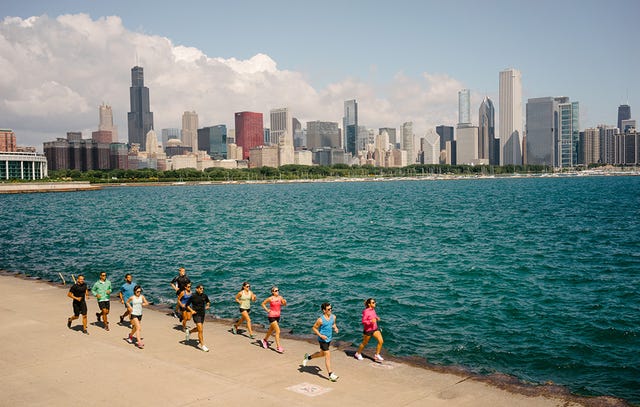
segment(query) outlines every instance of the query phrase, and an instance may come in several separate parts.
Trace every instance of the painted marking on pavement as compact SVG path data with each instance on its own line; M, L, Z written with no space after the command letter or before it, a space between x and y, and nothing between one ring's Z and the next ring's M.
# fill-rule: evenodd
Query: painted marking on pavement
M293 386L288 387L286 389L309 397L313 397L321 395L326 393L332 390L331 388L327 388L312 384L304 382Z

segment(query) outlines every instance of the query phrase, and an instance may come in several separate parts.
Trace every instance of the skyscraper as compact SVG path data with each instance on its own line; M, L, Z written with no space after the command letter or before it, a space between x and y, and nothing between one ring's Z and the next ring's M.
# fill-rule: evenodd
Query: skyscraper
M393 146L393 148L397 148L399 144L399 140L397 139L396 132L396 128L391 128L386 127L382 128L379 128L379 134L381 134L386 131L389 137L389 141Z
M146 149L146 135L149 130L153 129L153 114L150 110L149 89L144 86L144 75L142 67L134 66L131 71L132 86L130 88L130 102L131 110L128 114L128 140L129 144L136 143L140 145L140 149Z
M567 101L559 104L560 126L559 130L560 142L560 167L573 167L578 164L579 150L578 152L579 142L579 102L571 102Z
M292 116L288 108L284 108L272 109L270 112L270 132L272 140L277 140L278 146L279 162L279 166L291 164L295 162L293 139L293 123Z
M214 159L227 159L227 130L226 125L222 124L222 125L211 126L198 129L197 133L198 135L198 148L203 151L205 151Z
M117 128L113 125L113 115L111 106L103 103L99 108L99 124L98 131L110 131L112 137L110 142L118 142Z
M511 68L500 72L499 77L499 113L500 155L500 165L518 165L522 164L522 147L523 133L522 110L522 92L521 75L520 71Z
M485 97L482 102L479 109L479 122L478 159L488 159L490 165L499 165L499 148L495 148L499 144L495 136L495 111L493 103L488 97Z
M346 152L356 156L357 154L358 124L358 108L356 99L344 101L344 108L343 127L344 137L343 146Z
M548 165L556 167L572 167L578 164L579 132L579 102L570 102L569 97L543 97L528 99L526 106L526 126L527 132L526 147L527 153L526 164Z
M340 145L338 122L310 121L312 122L307 122L307 148L310 149L325 147L339 147Z
M245 112L235 112L235 129L236 145L242 148L243 159L248 161L249 157L250 149L254 148L258 146L264 145L264 135L263 114L255 112Z
M404 122L401 128L402 140L402 149L407 152L407 165L415 164L417 155L415 150L414 143L413 122Z
M631 110L629 105L627 104L623 104L618 107L618 113L617 126L621 133L624 133L624 129L622 127L622 121L625 120L631 119Z
M436 127L436 133L439 135L440 139L441 164L447 164L445 163L455 164L456 162L455 146L454 135L454 128L450 126L441 125ZM446 156L447 144L449 145L449 151L451 152L451 156L449 157Z
M182 122L181 137L183 146L192 147L192 152L196 153L198 150L198 114L194 111L184 111L182 118Z
M466 127L471 126L470 111L470 89L463 89L458 92L459 106L459 115L458 128Z

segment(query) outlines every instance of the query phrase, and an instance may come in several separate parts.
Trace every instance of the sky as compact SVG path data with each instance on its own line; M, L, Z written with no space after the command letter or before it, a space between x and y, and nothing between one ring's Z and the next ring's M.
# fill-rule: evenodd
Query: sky
M500 71L512 67L522 72L523 110L528 98L565 95L580 103L580 129L603 124L616 125L618 104L629 103L633 119L640 110L640 0L554 0L520 1L516 0L386 1L370 0L336 1L248 0L244 1L198 0L169 1L25 0L0 3L0 128L14 129L19 145L32 145L42 152L42 142L65 136L67 131L82 131L87 139L98 126L98 107L103 102L112 106L120 141L126 141L132 66L144 67L145 85L149 87L155 128L180 127L183 111L197 111L200 127L224 124L233 129L235 111L263 112L268 127L269 110L287 106L301 123L318 120L342 123L344 100L358 100L359 124L370 128L397 127L410 120L418 139L442 124L456 126L459 89L471 89L471 118L477 125L479 104L487 95L498 108L498 76Z

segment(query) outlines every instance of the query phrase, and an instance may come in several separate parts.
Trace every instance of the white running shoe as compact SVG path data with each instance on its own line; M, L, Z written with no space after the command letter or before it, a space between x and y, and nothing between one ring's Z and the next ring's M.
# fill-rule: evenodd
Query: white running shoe
M381 362L385 360L378 354L375 354L374 356L374 360L378 362Z
M339 375L338 377L335 373L331 372L329 376L329 380L333 382L336 382L339 377Z
M354 354L354 358L358 360L363 360L363 356L359 353L357 352Z
M187 341L187 343L190 339L190 331L188 328L185 333L185 341Z
M209 352L209 349L205 346L207 345L198 345L198 348L203 351L205 352Z
M309 356L311 356L307 353L306 352L303 360L302 363L303 368L304 367L306 367L309 360Z

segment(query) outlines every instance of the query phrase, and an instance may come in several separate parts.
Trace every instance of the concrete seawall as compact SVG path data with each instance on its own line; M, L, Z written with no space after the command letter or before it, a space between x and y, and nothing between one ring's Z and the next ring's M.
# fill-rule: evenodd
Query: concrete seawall
M92 185L88 182L53 182L49 183L0 183L0 194L38 193L45 192L68 192L77 191L98 190L102 188L101 186Z

